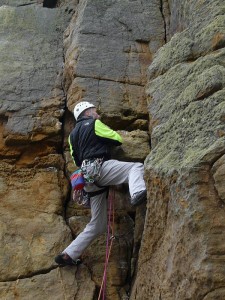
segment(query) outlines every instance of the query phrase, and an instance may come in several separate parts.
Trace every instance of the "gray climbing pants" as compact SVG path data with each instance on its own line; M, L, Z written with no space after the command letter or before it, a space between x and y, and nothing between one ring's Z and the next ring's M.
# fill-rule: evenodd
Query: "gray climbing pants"
M67 254L74 260L80 257L82 253L90 244L95 238L101 234L105 233L107 228L107 200L106 198L107 192L102 193L102 194L92 197L90 202L91 206L91 219L85 228L67 248L62 252ZM124 183L128 183L130 195L133 196L134 193L147 189L143 178L144 172L144 167L142 163L123 162L116 160L109 160L104 162L101 169L100 178L97 183L97 184L101 186L105 186L118 185ZM88 192L93 192L99 190L99 188L93 184L94 185L85 186L85 190Z

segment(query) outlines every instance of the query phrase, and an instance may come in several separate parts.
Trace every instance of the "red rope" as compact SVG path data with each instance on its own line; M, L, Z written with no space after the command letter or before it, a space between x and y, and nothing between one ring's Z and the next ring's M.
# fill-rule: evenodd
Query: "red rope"
M102 279L101 286L98 298L98 300L100 300L101 294L102 296L102 300L105 300L106 288L107 274L107 270L109 259L111 252L114 236L114 207L115 191L113 190L114 191L110 191L108 199L108 218L107 231L106 250L106 257L105 261L103 277ZM111 219L112 217L112 221Z

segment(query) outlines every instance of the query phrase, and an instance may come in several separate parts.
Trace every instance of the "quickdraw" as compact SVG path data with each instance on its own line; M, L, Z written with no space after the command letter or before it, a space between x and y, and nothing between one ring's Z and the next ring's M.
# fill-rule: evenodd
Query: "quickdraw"
M76 204L83 206L87 208L91 207L90 206L90 197L88 193L84 191L84 189L80 190L74 190L72 198L75 203L76 201Z
M108 194L109 188L107 187L101 187L103 188L99 190L94 192L87 192L83 189L84 190L77 190L79 191L74 190L73 195L73 201L77 203L79 205L81 205L87 208L90 208L90 198L94 197L101 194L105 192L107 192L107 196L108 198Z
M101 167L103 162L103 158L97 158L92 160L86 159L82 162L81 169L82 172L86 183L93 183L99 179L100 177Z

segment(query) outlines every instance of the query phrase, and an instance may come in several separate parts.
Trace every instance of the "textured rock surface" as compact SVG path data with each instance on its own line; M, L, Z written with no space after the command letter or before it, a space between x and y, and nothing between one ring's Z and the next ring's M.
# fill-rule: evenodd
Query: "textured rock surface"
M154 1L150 6L146 0L127 3L120 1L97 1L79 1L66 0L58 1L55 9L49 9L51 1L13 1L1 0L0 5L0 31L1 35L0 52L0 153L1 161L0 176L0 190L2 205L0 216L0 266L0 299L95 299L101 282L105 256L105 236L101 237L84 253L85 265L74 268L55 269L54 258L85 225L89 218L89 211L76 207L69 202L69 187L67 177L74 167L68 154L67 141L68 134L75 122L67 109L66 97L70 111L78 99L81 88L85 91L84 97L97 97L93 100L103 110L103 119L116 129L126 130L122 134L126 143L113 155L122 159L143 161L149 152L148 133L148 119L144 89L146 81L146 71L154 53L164 43L160 2ZM129 205L127 188L122 186L116 190L116 230L117 238L114 242L108 276L107 299L126 299L129 288L132 248L135 231L135 245L139 245L144 219L135 218L135 212ZM64 35L65 69L63 58L63 33L67 26L69 20L75 11L74 18ZM134 255L136 259L139 246L135 246ZM75 54L77 50L80 54L79 64ZM124 8L130 12L124 17Z
M68 109L72 112L75 103L81 99L90 101L95 103L102 112L102 120L115 129L120 129L124 139L124 145L113 153L115 158L129 160L143 161L150 150L148 131L148 118L146 104L146 97L144 88L147 77L146 72L153 55L164 42L164 30L159 1L148 2L144 1L127 2L123 1L81 1L73 18L64 35L65 58L64 79L64 89L67 95L67 101ZM131 273L131 256L133 255L132 263L135 266L143 225L143 218L135 218L135 247L132 255L132 250L134 226L133 222L129 215L135 216L135 212L131 209L128 203L128 193L124 198L124 186L121 191L116 193L116 232L119 237L114 242L108 275L107 299L126 299L129 288ZM100 286L104 265L105 238L101 237L85 251L84 258L93 275L92 279ZM68 222L75 236L80 232L90 218L87 210L75 209L70 204L67 212ZM68 149L65 142L65 156L68 170L72 171L74 167L68 154ZM74 123L68 119L68 124L65 132L69 132Z
M1 35L0 54L0 153L1 160L0 169L0 186L1 202L0 225L0 241L1 245L0 256L0 299L40 299L52 297L56 299L73 299L83 283L75 279L74 272L54 270L54 257L61 249L62 245L68 244L72 240L71 232L63 219L65 202L68 195L68 183L64 174L64 162L60 153L62 140L61 119L65 105L65 98L61 86L61 77L63 62L63 50L62 35L70 16L61 9L51 10L31 1L0 1L0 31ZM93 295L86 298L92 300L95 287L90 282L90 290ZM78 284L73 287L75 280ZM89 274L87 280L91 281ZM12 4L8 6L2 4Z
M27 300L32 298L35 299L40 300L44 298L49 299L57 299L55 300L68 299L74 300L85 299L89 300L93 299L95 287L92 281L87 278L89 277L88 270L83 266L78 267L74 267L58 268L49 272L50 273L38 275L34 277L23 279L18 279L17 281L0 283L0 290L2 299L8 300L15 299L22 299ZM79 297L82 295L83 298Z
M225 142L224 137L225 89L225 72L224 65L225 57L224 46L225 18L224 14L225 8L224 1L173 1L168 1L171 10L170 23L167 28L167 32L174 35L166 45L159 50L149 69L150 79L147 90L149 97L150 125L152 141L152 151L145 161L149 200L137 274L132 293L131 299L224 299L224 252L225 248L224 233L224 162Z
M64 103L63 94L61 89L60 76L63 64L62 57L62 41L60 41L66 19L61 10L52 10L36 6L24 6L18 8L6 6L0 6L0 24L1 38L0 53L1 68L0 97L1 101L0 106L0 114L4 116L6 122L4 135L7 136L7 143L14 142L23 143L28 140L39 141L47 137L55 136L59 137L61 126L59 119L63 114Z
M45 270L51 269L53 266L52 256L58 252L62 244L67 243L71 240L71 234L62 217L62 205L67 193L65 179L62 172L53 167L35 170L24 168L16 171L12 166L5 164L1 164L1 201L2 205L1 212L1 231L0 240L1 244L0 261L1 266L0 279L6 281L14 278L23 277Z
M103 274L104 262L105 236L100 237L83 253L84 264L76 268L55 268L53 259L84 227L90 217L90 211L74 205L70 200L70 192L67 178L74 169L68 150L67 137L74 124L72 112L74 105L81 99L93 101L102 112L102 119L123 135L124 145L115 150L113 154L118 159L143 161L150 150L148 128L151 135L152 151L145 161L148 198L146 218L144 205L136 210L130 208L127 187L121 186L115 190L115 237L108 275L107 290L107 300L127 299L133 279L130 299L164 299L168 300L199 299L209 300L225 298L224 279L224 253L225 249L224 228L224 207L225 143L224 139L225 91L224 51L225 39L225 6L223 0L114 0L59 0L53 5L47 0L0 0L0 158L0 192L1 200L0 225L0 299L96 299ZM147 98L145 90L147 83Z
M146 98L144 91L144 86L146 82L146 69L152 60L152 56L164 42L164 30L162 16L160 10L160 1L156 0L150 2L148 1L88 1L86 0L79 3L78 10L65 33L65 59L64 82L68 100L68 106L71 111L77 101L81 99L89 100L95 103L101 110L105 114L109 124L121 129L125 129L139 118L147 119Z

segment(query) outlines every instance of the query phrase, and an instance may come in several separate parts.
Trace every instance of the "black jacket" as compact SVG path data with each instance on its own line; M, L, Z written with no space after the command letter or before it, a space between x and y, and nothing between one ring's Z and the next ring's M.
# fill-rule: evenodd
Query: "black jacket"
M103 158L106 160L110 159L110 145L121 145L122 139L120 135L104 124L99 120L94 119L91 117L82 117L84 118L78 119L77 123L75 127L70 134L69 139L70 151L76 165L79 167L81 166L83 160L88 159L99 158Z

